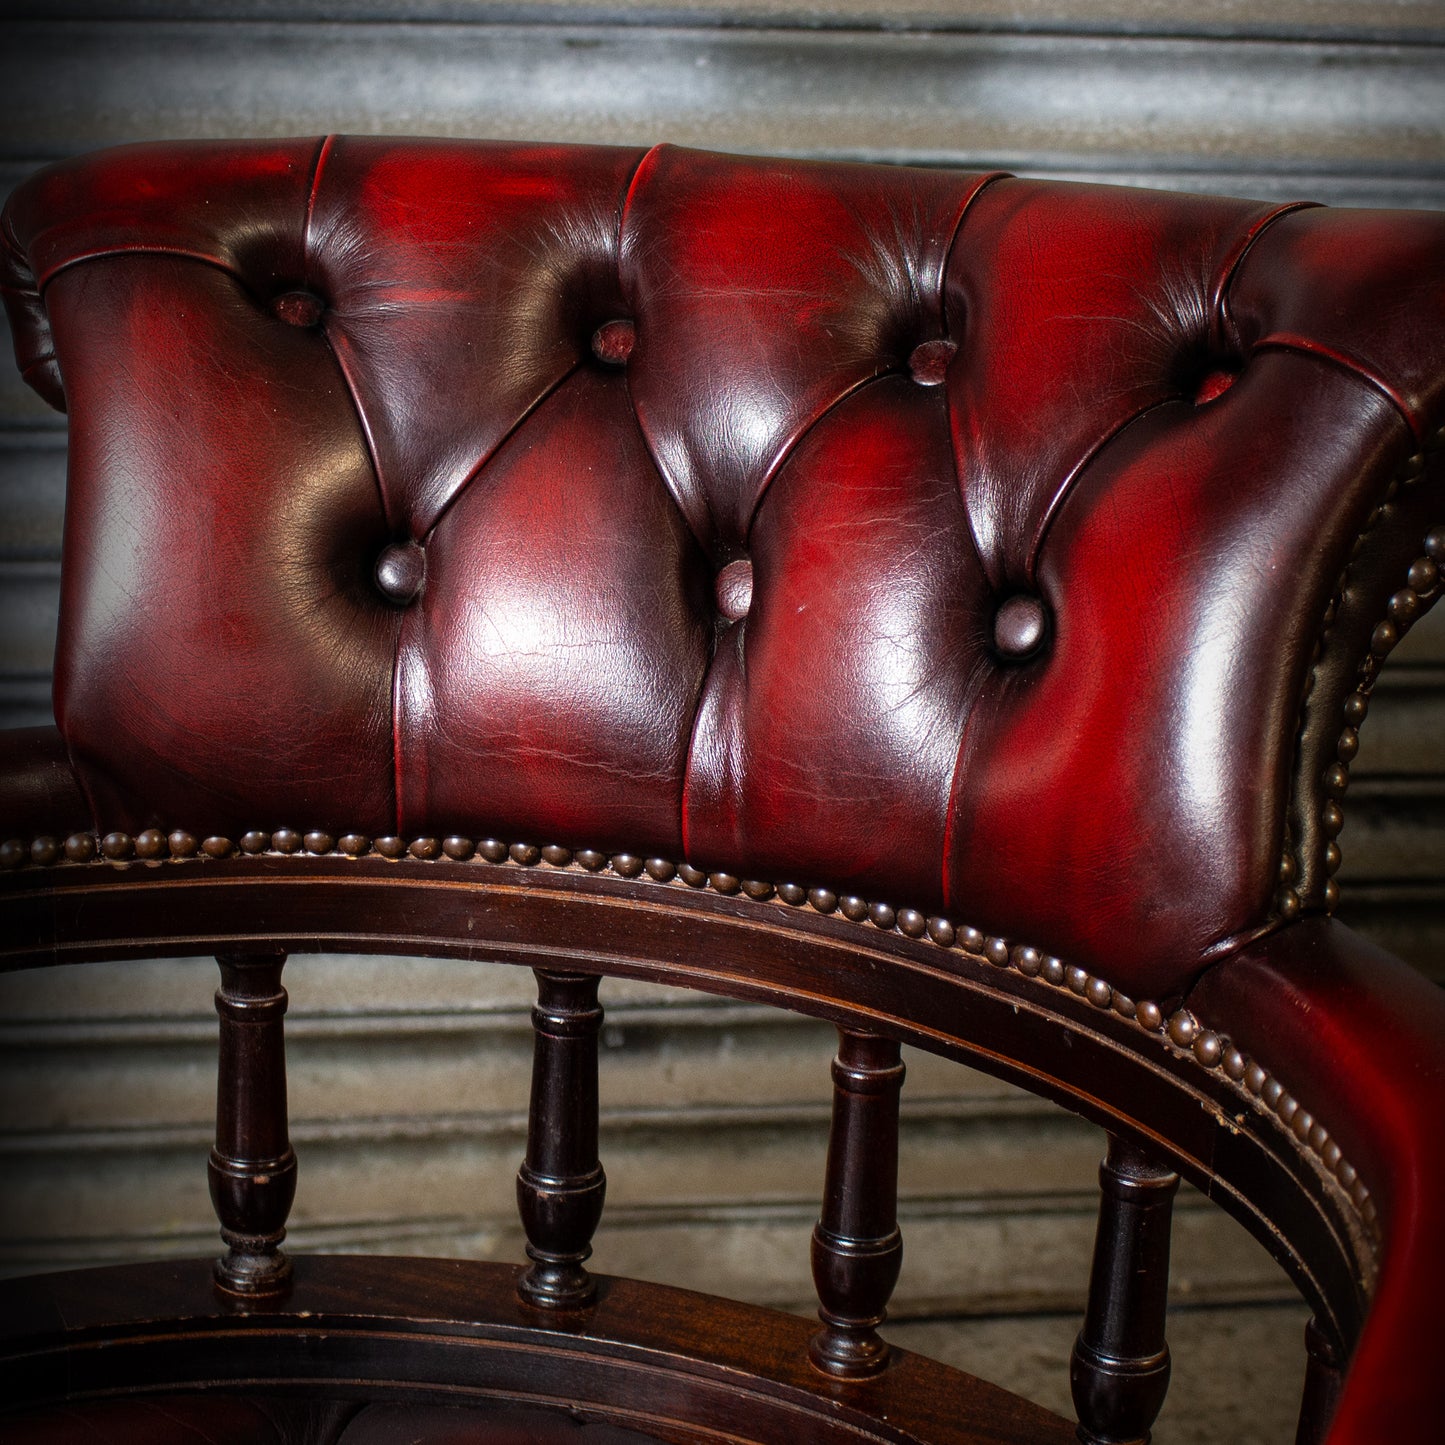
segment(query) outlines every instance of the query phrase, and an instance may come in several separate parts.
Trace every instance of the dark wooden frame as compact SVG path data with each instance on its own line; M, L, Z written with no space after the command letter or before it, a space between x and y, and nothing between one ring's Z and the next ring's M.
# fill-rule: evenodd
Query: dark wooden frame
M1153 1152L1242 1222L1284 1264L1314 1311L1323 1341L1343 1358L1359 1331L1375 1269L1373 1205L1361 1187L1345 1188L1349 1162L1319 1156L1271 1107L1280 1092L1259 1063L1235 1055L1193 1015L1126 998L1107 984L1020 943L984 938L951 921L791 886L747 883L622 856L613 858L532 847L502 851L503 862L451 857L433 839L399 857L263 853L94 862L15 871L0 906L0 966L13 968L105 958L178 956L269 947L295 952L411 953L643 979L778 1005L958 1060L1043 1095Z

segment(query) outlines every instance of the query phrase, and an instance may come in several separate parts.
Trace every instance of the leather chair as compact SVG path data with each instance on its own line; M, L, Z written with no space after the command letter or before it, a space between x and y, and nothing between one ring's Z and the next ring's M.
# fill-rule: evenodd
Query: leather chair
M53 728L6 735L0 765L0 955L8 967L214 951L221 963L218 1134L209 1169L226 1255L17 1281L4 1292L6 1439L385 1440L1070 1440L1076 1427L878 1336L900 1255L894 1191L901 1041L1023 1083L1110 1131L1090 1301L1071 1365L1083 1441L1145 1440L1169 1377L1163 1325L1170 1194L1184 1175L1270 1246L1314 1309L1302 1441L1438 1440L1445 1249L1445 1001L1425 980L1332 920L1348 771L1381 662L1441 591L1445 557L1445 221L973 175L617 149L336 138L127 148L49 168L16 191L4 218L4 285L23 373L72 428ZM517 1184L530 1265L287 1256L280 1248L297 1165L286 1134L281 971L288 951L427 953L538 971L530 1142ZM661 980L817 1014L840 1027L826 1194L812 1247L822 1324L585 1271L605 1188L596 1142L598 974Z

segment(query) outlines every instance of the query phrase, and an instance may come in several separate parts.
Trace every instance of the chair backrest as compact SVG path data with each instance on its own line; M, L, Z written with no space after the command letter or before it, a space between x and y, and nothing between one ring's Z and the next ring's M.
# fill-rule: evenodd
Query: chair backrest
M1330 925L1348 766L1379 662L1441 590L1445 396L1445 221L1427 214L1350 212L926 171L637 150L338 139L129 148L55 167L20 188L5 215L4 285L22 371L72 421L56 707L59 732L10 742L12 962L215 946L409 948L658 977L814 1009L865 1039L844 1059L842 1092L872 1099L897 1062L866 1040L906 1038L1020 1079L1139 1139L1216 1192L1291 1263L1338 1358L1354 1343L1378 1269L1380 1202L1433 1269L1396 1155L1442 1098L1437 999ZM1390 999L1323 1058L1279 1020L1334 968L1342 1016ZM1354 1047L1402 1133L1386 1148L1334 1075ZM1372 1060L1400 1019L1412 1020L1413 1103ZM559 1173L587 1174L587 1145Z

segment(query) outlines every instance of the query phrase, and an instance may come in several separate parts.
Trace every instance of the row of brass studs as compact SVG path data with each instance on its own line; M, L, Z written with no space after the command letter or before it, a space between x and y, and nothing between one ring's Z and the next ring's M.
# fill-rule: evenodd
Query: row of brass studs
M1344 700L1343 723L1336 745L1336 760L1326 768L1322 780L1325 795L1320 824L1328 840L1324 862L1329 877L1325 891L1326 910L1333 912L1338 903L1339 889L1334 877L1343 858L1337 839L1345 823L1341 803L1349 784L1349 766L1359 750L1359 728L1366 716L1373 688L1383 662L1407 630L1441 591L1445 554L1445 526L1434 529L1425 537L1424 554L1410 563L1405 586L1393 594L1387 603L1387 616L1374 628L1368 654L1360 665L1356 689Z
M1335 912L1340 891L1334 877L1343 859L1336 840L1344 824L1340 802L1348 786L1348 765L1359 749L1358 729L1367 712L1369 696L1383 662L1439 589L1445 557L1445 527L1433 529L1424 539L1425 556L1417 559L1408 570L1405 587L1393 594L1387 604L1387 614L1372 632L1369 648L1359 667L1359 684L1344 705L1342 730L1336 745L1336 762L1328 765L1321 780L1325 794L1320 820L1328 842L1324 861L1328 876L1324 898L1327 913ZM1444 425L1431 433L1422 450L1408 457L1390 483L1380 504L1372 509L1354 543L1351 554L1324 615L1314 649L1302 706L1314 689L1318 664L1342 602L1353 559L1358 556L1401 488L1414 486L1424 475L1429 454L1445 449ZM1275 900L1277 915L1288 922L1300 914L1304 903L1293 886L1297 876L1296 861L1288 838L1281 861L1280 888Z
M823 888L746 879L723 871L710 872L662 858L486 839L479 841L460 836L401 838L291 830L246 832L237 843L218 835L199 840L189 832L149 829L137 834L76 832L61 843L51 836L38 838L28 847L18 839L0 844L0 865L109 864L125 866L136 860L151 862L263 854L360 857L373 853L390 860L470 862L479 858L489 864L608 871L628 880L640 878L764 902L774 898L783 904L845 919L961 951L1055 988L1065 989L1153 1034L1206 1069L1219 1070L1246 1095L1277 1115L1303 1145L1316 1155L1353 1201L1374 1243L1377 1224L1375 1206L1363 1182L1320 1122L1263 1068L1183 1008L1167 1015L1155 1001L1137 1002L1102 979L1043 951L926 913Z

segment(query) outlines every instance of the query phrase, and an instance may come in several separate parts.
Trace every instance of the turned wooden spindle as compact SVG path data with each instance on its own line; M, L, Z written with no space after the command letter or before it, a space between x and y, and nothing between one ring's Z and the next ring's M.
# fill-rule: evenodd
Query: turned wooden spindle
M1322 1445L1334 1416L1343 1385L1342 1357L1312 1318L1305 1327L1307 1369L1300 1415L1297 1428L1296 1445Z
M812 1236L811 1263L823 1328L810 1341L809 1354L814 1366L835 1377L856 1378L875 1374L887 1365L889 1348L877 1333L901 1267L902 1241L897 1222L898 1099L905 1073L898 1042L871 1034L839 1028L839 1051L832 1065L834 1092L822 1214Z
M1150 1151L1110 1134L1106 1156L1100 1166L1101 1200L1085 1321L1071 1354L1071 1387L1084 1445L1146 1445L1169 1386L1170 1360L1165 1334L1172 1203L1179 1181L1177 1174L1155 1160Z
M214 1266L216 1286L226 1294L253 1297L282 1293L290 1282L291 1262L280 1248L296 1186L297 1163L288 1134L283 1018L289 1001L280 980L287 954L277 949L217 955L222 981L215 998L219 1027L216 1139L208 1163L210 1193L227 1250Z
M604 1013L597 1001L599 977L538 969L538 1000L533 1009L534 1055L526 1155L517 1177L517 1197L531 1265L519 1282L518 1291L526 1302L551 1309L585 1305L595 1295L596 1283L583 1266L591 1253L591 1239L601 1218L607 1180L598 1158L597 1040Z

